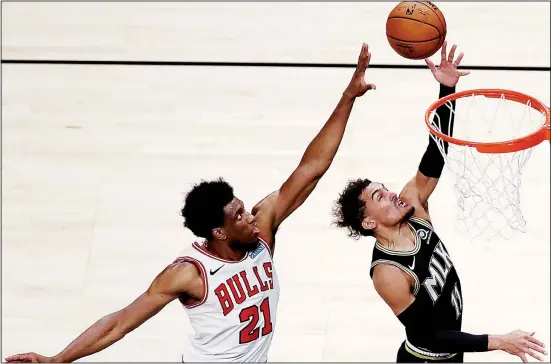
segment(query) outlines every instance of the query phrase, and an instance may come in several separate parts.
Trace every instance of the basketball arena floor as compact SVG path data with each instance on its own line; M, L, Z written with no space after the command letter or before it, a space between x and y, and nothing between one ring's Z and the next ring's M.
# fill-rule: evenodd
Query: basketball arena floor
M102 316L124 307L146 289L154 277L195 239L183 226L179 213L185 192L198 180L224 176L248 208L281 185L299 161L307 145L329 117L352 74L351 68L206 67L42 64L2 64L2 356L31 351L52 356ZM403 327L375 292L368 274L373 240L349 240L344 232L331 227L331 205L348 179L362 177L378 180L397 192L414 175L429 138L423 121L425 109L438 98L438 85L428 69L368 69L367 79L378 87L357 100L342 145L331 167L307 202L280 227L274 261L281 280L281 295L270 361L393 361L404 336ZM138 3L2 3L3 59L296 62L321 63L355 63L363 40L369 43L373 64L425 64L400 58L389 46L383 33L386 16L395 3L255 3ZM503 334L519 328L531 332L550 346L550 157L549 142L535 148L522 177L521 200L528 231L507 241L471 242L455 231L456 205L451 177L445 173L430 201L433 223L450 253L462 280L464 300L463 327L465 332ZM463 65L549 67L549 3L441 3L448 25L448 42L465 53ZM184 339L191 332L184 310L176 301L114 346L81 361L179 361ZM550 105L550 71L475 70L460 80L457 89L502 88L524 92ZM465 361L521 361L502 352L466 354Z

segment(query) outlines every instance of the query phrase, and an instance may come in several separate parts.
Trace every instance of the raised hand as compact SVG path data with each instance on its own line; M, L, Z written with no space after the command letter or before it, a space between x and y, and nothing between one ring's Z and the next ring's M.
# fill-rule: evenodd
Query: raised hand
M441 61L439 66L435 66L433 62L428 58L425 61L437 81L442 84L449 87L454 87L458 81L460 76L465 76L469 74L469 71L458 71L457 68L461 61L464 55L462 51L454 62L455 49L458 47L454 44L448 56L446 58L446 51L447 41L444 41L441 51Z
M548 353L544 350L545 345L534 337L534 332L530 333L519 330L517 330L508 334L497 336L496 339L489 342L489 350L501 350L518 357L525 363L529 362L526 357L526 354L540 361L544 361L544 357L536 352L546 355Z
M54 359L50 357L46 357L35 353L26 353L24 354L18 354L10 356L6 358L5 359L6 362L19 363L50 363L54 362Z
M369 53L368 44L363 43L361 51L358 60L357 66L350 82L345 91L345 94L354 97L359 97L365 94L368 90L373 89L377 89L375 85L366 83L365 78L365 73L369 65L371 54Z

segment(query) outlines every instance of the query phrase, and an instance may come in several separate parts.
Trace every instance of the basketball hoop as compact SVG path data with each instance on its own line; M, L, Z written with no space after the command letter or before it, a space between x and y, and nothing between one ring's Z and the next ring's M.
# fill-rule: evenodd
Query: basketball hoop
M521 212L519 191L522 173L534 147L546 140L550 142L550 109L540 101L530 96L518 92L500 89L474 89L455 93L437 100L426 110L425 121L431 136L437 145L455 179L454 189L456 193L458 208L458 229L475 238L482 237L488 240L496 236L508 239L514 231L525 232L526 222ZM450 109L450 120L440 120L435 110L444 105ZM452 115L454 116L453 137L442 132L441 124L448 121L448 131ZM444 148L444 142L448 142L447 154ZM455 111L452 107L452 102L456 102Z

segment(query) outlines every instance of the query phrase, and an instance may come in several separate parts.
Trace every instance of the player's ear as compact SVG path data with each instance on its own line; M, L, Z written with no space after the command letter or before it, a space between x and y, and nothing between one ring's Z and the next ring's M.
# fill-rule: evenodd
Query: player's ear
M362 222L362 227L367 230L373 230L375 229L377 225L376 221L373 220L369 218L365 218Z
M215 228L213 229L212 230L212 234L215 239L220 240L225 240L227 239L227 235L222 228Z

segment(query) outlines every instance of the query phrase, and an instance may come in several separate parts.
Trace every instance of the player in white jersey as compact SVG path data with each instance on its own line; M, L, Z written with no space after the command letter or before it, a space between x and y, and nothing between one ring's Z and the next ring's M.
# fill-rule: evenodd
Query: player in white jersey
M259 244L239 261L225 260L210 253L203 244L194 243L177 261L195 263L201 270L205 279L204 285L207 287L201 300L182 301L187 313L194 332L184 350L182 358L182 362L200 362L213 360L247 362L266 362L275 323L279 293L279 285L269 245L259 236Z
M259 236L259 245L238 261L224 260L210 253L203 245L196 243L177 261L192 262L200 266L204 273L206 290L205 297L198 302L183 302L194 332L184 350L182 362L210 361L214 360L248 362L266 362L275 324L279 294L279 285L269 245ZM214 352L216 357L211 357Z
M164 269L154 280L147 291L126 307L100 319L57 355L46 357L35 353L17 354L5 359L9 362L70 362L97 352L113 344L156 314L172 301L178 299L182 302L190 318L194 333L183 355L183 361L265 362L274 331L279 291L277 276L272 257L274 252L276 231L282 222L305 201L332 163L342 139L355 100L375 86L366 83L364 77L370 58L368 47L363 44L356 69L338 104L326 123L307 148L298 166L278 190L268 195L248 212L241 201L234 196L232 187L222 179L198 184L188 193L182 213L186 226L197 236L204 238L203 244L196 243L186 253Z

